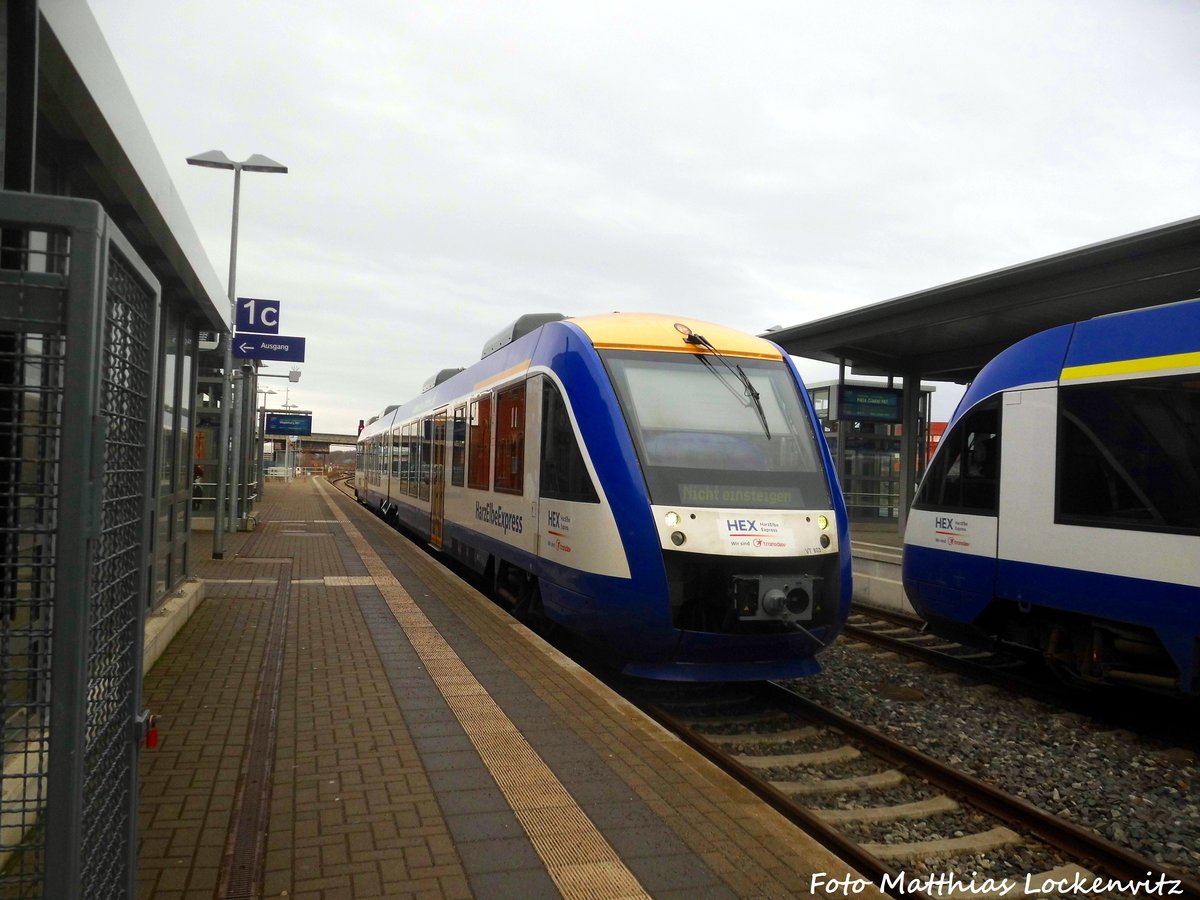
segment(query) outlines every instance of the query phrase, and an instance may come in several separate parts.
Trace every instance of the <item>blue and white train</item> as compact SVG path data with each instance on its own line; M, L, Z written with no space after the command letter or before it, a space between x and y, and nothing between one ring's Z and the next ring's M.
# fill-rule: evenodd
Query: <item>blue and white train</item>
M562 625L606 651L628 675L673 680L722 681L806 676L820 670L814 655L833 640L847 617L851 593L850 548L844 504L814 410L792 360L774 343L709 323L648 314L613 314L567 319L557 315L524 316L486 345L482 359L465 370L445 370L430 380L420 396L377 417L361 432L355 488L358 500L484 576L496 593L519 611Z
M1055 327L1018 343L989 362L966 392L918 490L905 532L903 578L908 599L934 630L969 640L994 639L1037 650L1068 678L1088 683L1120 683L1191 695L1200 694L1200 299Z

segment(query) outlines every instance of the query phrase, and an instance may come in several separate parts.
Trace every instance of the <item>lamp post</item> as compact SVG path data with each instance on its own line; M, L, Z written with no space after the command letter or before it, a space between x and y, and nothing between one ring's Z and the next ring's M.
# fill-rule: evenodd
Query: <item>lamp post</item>
M287 375L258 372L255 378L286 378L289 383L298 383L303 372L298 368L293 367ZM259 472L259 492L260 496L264 495L265 485L265 479L262 467L260 463ZM265 403L260 419L260 432L265 440L266 434L265 427L266 423ZM289 385L285 389L285 409L294 408L295 404L287 404L286 400L290 391ZM265 389L264 393L277 394L275 390ZM271 455L274 462L274 448Z
M295 459L293 450L294 440L294 436L288 434L285 439L285 465L287 468L287 475L286 479L289 484L293 480L295 471ZM290 402L290 387L285 387L285 400L281 407L286 410L296 409L298 405Z
M266 436L265 428L266 420L266 396L279 393L271 388L260 388L256 390L260 397L260 407L258 419L258 436L255 443L258 456L258 493L261 498L265 490L265 470L262 463L263 455L263 446Z
M233 401L233 366L232 345L236 315L236 292L235 288L240 180L242 171L287 174L288 168L260 154L254 154L242 162L233 162L222 151L214 150L186 158L189 165L231 170L234 174L234 185L228 287L230 314L229 333L225 343L223 385L220 424L217 494L213 530L213 559L224 559L224 534L226 527L226 505L229 481L227 459L230 452L230 418ZM238 508L239 450L240 426L233 435L232 461L233 502L231 519L236 518Z

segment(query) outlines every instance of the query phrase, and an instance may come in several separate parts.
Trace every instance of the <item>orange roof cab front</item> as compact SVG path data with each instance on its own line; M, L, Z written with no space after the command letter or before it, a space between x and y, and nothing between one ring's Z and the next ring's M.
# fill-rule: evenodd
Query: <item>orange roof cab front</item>
M602 315L573 318L569 320L582 329L597 349L617 349L650 350L689 353L710 353L704 347L685 342L683 333L676 329L676 323L685 325L695 333L702 336L724 355L769 359L783 359L780 351L767 340L717 324L685 317L643 313L615 313Z

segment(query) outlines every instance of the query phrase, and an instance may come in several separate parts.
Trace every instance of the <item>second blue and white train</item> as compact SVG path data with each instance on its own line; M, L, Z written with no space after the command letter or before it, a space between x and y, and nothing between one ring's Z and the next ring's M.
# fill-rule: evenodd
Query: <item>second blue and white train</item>
M1188 695L1200 694L1200 299L1062 325L1035 335L1004 351L985 367L963 397L918 492L905 532L903 584L913 605L934 630L971 640L992 639L1038 651L1069 679L1088 684L1123 684Z

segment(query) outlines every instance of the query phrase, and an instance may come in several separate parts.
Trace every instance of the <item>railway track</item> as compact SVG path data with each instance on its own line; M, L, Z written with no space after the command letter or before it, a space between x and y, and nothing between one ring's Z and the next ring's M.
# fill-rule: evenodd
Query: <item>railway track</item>
M696 690L669 686L640 687L633 693L642 708L894 897L948 896L946 878L957 878L963 896L1017 896L1035 893L1105 896L1167 892L1177 884L1181 896L1200 897L1200 882L1175 873L1115 843L812 702L778 685L768 683ZM1107 889L1110 881L1135 886L1135 890Z
M923 619L902 612L855 605L842 633L842 638L857 641L919 661L982 682L1013 689L1046 701L1060 702L1069 694L1061 683L1050 681L1039 660L1028 655L1020 656L997 649L989 650L968 646L925 631Z
M923 619L902 612L855 605L840 640L863 643L879 651L889 652L980 683L988 684L1037 701L1089 717L1110 727L1200 750L1200 731L1196 717L1200 704L1180 698L1114 686L1079 688L1057 678L1038 656L967 646L925 631Z

